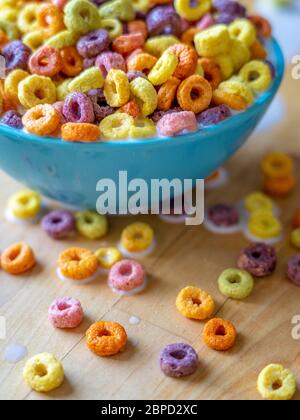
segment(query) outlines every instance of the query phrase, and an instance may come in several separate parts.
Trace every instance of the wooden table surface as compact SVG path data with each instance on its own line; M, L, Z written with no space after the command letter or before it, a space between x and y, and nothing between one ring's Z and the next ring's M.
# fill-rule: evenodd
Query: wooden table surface
M147 221L154 227L158 242L155 253L143 260L150 277L149 286L142 294L127 298L120 298L111 292L104 279L85 286L75 286L63 283L56 278L56 262L59 252L70 245L85 246L94 250L103 244L116 244L122 229L135 218L112 218L110 235L103 241L91 242L79 239L68 242L55 242L46 237L39 226L27 228L9 224L5 221L3 214L7 198L21 187L1 172L0 207L0 250L17 241L27 241L37 253L38 266L26 276L13 277L0 271L0 315L7 319L7 339L0 341L0 399L260 399L255 383L262 368L269 363L280 363L292 369L298 378L299 390L295 398L300 400L300 343L291 337L293 315L300 314L300 290L288 281L285 273L288 258L298 252L289 245L288 236L292 214L299 204L300 186L290 198L277 202L282 210L282 219L286 226L286 239L278 245L279 263L276 273L272 277L256 281L254 293L246 301L239 302L226 299L219 293L216 280L222 270L235 265L239 251L248 244L243 235L218 236L207 232L204 227L189 227L165 224L155 217L137 218ZM206 204L224 201L235 204L248 193L261 187L259 161L266 150L282 149L299 158L299 109L297 103L300 93L300 81L292 81L289 71L280 94L287 108L286 115L266 133L254 135L247 144L227 165L231 179L228 185L218 190L207 193ZM204 323L185 319L175 308L175 299L178 291L186 285L196 285L211 293L217 304L216 315L229 319L236 325L239 335L237 344L233 350L223 354L208 349L200 339ZM19 343L28 347L29 357L44 351L55 354L64 364L66 378L62 387L46 395L40 395L30 390L23 380L22 371L25 360L13 365L3 361L3 352L8 344ZM124 354L108 359L98 358L86 348L84 334L91 323L99 319L114 320L123 324L128 331L129 343ZM166 378L159 370L158 355L163 345L180 341L191 343L199 353L200 367L196 374L188 378L179 380ZM57 297L67 295L80 299L85 311L84 323L74 331L68 332L54 329L47 320L47 311L50 303ZM131 315L141 317L141 324L133 326L128 322ZM297 175L300 180L300 166L297 162Z

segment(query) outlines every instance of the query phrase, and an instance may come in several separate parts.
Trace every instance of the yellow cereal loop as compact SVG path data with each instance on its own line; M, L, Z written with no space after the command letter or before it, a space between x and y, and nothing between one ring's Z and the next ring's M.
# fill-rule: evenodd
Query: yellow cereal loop
M198 0L194 1L192 5L190 0L175 0L174 5L175 8L178 14L185 19L189 20L190 21L195 21L199 20L202 16L210 10L211 6L211 0Z
M231 57L228 53L223 53L225 54L220 54L216 56L212 57L212 58L216 64L220 67L222 75L224 79L225 80L229 79L233 74L234 72L234 68L233 61Z
M64 9L64 21L65 25L69 31L74 32L80 34L85 34L99 28L100 24L100 17L97 11L97 7L93 4L85 0L73 0L68 2Z
M204 69L201 63L200 64L198 60L197 66L195 72L196 75L200 75L201 77L205 77Z
M158 102L158 96L156 91L152 84L146 79L140 77L133 80L130 84L131 92L136 98L139 104L140 109L143 116L147 116L152 114L156 110Z
M151 5L151 4L150 0L134 0L132 1L134 10L137 11L145 13L150 9Z
M20 103L27 109L34 107L41 104L53 104L56 100L56 86L49 77L47 77L36 75L31 75L20 82L18 90L18 95Z
M167 50L170 46L180 43L180 40L176 37L172 35L162 35L160 36L152 37L147 40L145 44L145 51L152 55L159 57L161 56L163 52Z
M297 228L292 231L290 239L291 241L291 243L295 248L300 249L300 228Z
M130 84L126 73L121 70L111 69L108 74L104 84L104 92L107 103L112 107L120 107L124 105L129 101L130 97Z
M122 21L130 21L134 19L135 15L134 9L131 0L113 0L105 2L102 6L99 7L99 14L102 19L107 18L116 18L121 20Z
M71 46L74 46L79 38L79 35L74 32L70 30L66 30L58 33L46 40L45 45L47 45L60 50Z
M215 309L215 304L211 296L200 288L189 286L187 286L180 291L176 299L176 306L180 313L184 316L191 319L204 320L212 316Z
M153 242L154 238L154 232L151 226L145 223L140 222L136 222L126 227L123 231L121 237L121 243L123 248L127 251L131 253L138 253L146 251L150 247Z
M135 119L134 124L131 128L130 131L130 135L129 133L130 138L136 139L149 138L155 136L156 132L156 128L155 124L151 119L144 117L140 117Z
M18 93L18 91L19 83L27 77L29 76L29 72L20 69L16 69L9 73L4 82L4 90L6 95L11 99L16 102L19 102Z
M253 212L250 216L248 227L251 234L258 238L265 239L271 239L276 238L280 236L282 232L282 225L280 221L274 216L272 212L264 210Z
M236 71L240 70L241 67L250 60L251 56L251 54L248 46L243 42L236 38L231 38L230 42L230 46L229 53L233 62L234 70Z
M259 210L265 210L270 211L272 212L274 208L274 204L271 198L270 198L266 195L263 193L259 192L255 192L250 194L245 198L244 205L246 209L249 213L253 213Z
M40 31L34 31L26 34L24 36L22 40L25 45L26 45L34 51L41 47L44 43L44 37L42 32Z
M256 31L255 27L252 23L252 22L247 19L241 18L243 19L237 19L229 25L229 31L230 35L232 38L236 38L243 42L249 47L255 42L256 38Z
M13 23L16 23L18 17L18 13L19 13L17 9L10 7L7 7L0 9L0 19Z
M291 400L295 394L297 385L295 377L291 370L285 368L281 365L277 364L270 364L262 370L258 377L257 386L259 392L264 399L271 400Z
M115 264L123 259L123 257L121 253L118 248L114 247L105 247L98 249L95 253L95 254L99 262L100 267L106 270L108 270Z
M265 62L258 60L253 60L248 63L244 65L240 71L239 75L242 79L245 82L256 92L262 92L267 90L270 86L272 82L272 76L270 68Z
M32 389L38 392L49 392L59 387L63 383L64 379L64 370L62 364L52 355L48 353L42 353L35 356L28 360L24 368L23 372L23 376L26 381Z
M150 72L148 76L149 81L155 86L158 86L163 84L172 76L176 69L178 65L178 57L173 53L167 50L162 55L158 60Z
M78 76L72 80L70 82L68 86L69 92L79 92L83 93L87 92L92 89L102 88L104 83L104 79L101 70L97 67L93 67L84 71Z
M34 217L40 212L41 208L41 198L39 193L32 191L28 190L24 190L15 194L11 196L8 202L8 207L13 216L20 219L26 219Z
M129 137L130 130L134 123L134 119L126 113L116 113L103 119L99 125L102 136L105 140L114 140L125 139Z
M121 22L117 19L107 18L109 19L105 19L101 20L100 24L100 28L106 30L108 33L110 37L110 39L113 39L119 36L123 33L123 26Z
M244 82L236 78L233 78L221 83L218 88L219 90L235 94L240 96L244 99L246 100L247 104L252 104L254 101L254 96L253 92L249 86Z
M228 29L226 25L216 25L207 29L196 34L194 40L196 49L199 55L205 57L213 57L218 55L223 54L228 52L230 47L230 37Z
M20 11L18 17L18 22L17 20L18 27L22 33L26 33L34 31L37 27L37 13L39 9L40 5L39 3L33 3L33 2L25 5Z
M72 80L71 78L65 80L57 86L56 91L57 89L57 97L58 101L63 101L70 92L69 89L69 85Z

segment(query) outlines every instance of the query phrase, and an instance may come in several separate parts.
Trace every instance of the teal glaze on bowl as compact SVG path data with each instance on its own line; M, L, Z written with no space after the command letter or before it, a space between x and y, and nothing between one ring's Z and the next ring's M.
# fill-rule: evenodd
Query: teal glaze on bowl
M280 86L284 72L284 60L282 52L276 40L271 40L268 47L271 60L276 68L276 77L270 90L258 97L254 105L245 112L234 116L218 125L206 128L197 132L171 138L145 140L100 142L91 144L82 143L78 144L64 142L53 138L42 138L0 124L0 167L18 181L52 199L81 208L95 208L97 199L99 195L96 190L96 184L101 179L108 178L118 183L119 171L127 171L129 181L134 178L142 178L150 185L151 179L191 179L195 180L205 178L222 165L235 151L241 147L254 130L264 115Z

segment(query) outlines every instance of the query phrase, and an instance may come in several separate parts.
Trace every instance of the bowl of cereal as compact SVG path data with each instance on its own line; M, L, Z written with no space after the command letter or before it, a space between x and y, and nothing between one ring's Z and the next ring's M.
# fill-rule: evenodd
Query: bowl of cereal
M21 28L2 25L2 53L6 61L7 76L3 83L2 92L4 110L0 122L0 167L11 176L47 197L69 205L84 208L95 208L99 193L96 188L99 180L107 179L119 186L119 171L126 171L128 181L141 178L150 186L153 179L166 179L195 180L208 177L244 144L264 115L280 86L284 72L284 60L279 44L272 38L269 23L259 16L249 16L240 4L230 0L198 1L196 6L183 6L184 1L176 0L168 5L152 7L146 14L134 9L134 2L116 0L108 1L98 7L95 3L84 0L72 0L68 2L44 2L26 5ZM25 19L30 10L41 30L40 38L27 30Z

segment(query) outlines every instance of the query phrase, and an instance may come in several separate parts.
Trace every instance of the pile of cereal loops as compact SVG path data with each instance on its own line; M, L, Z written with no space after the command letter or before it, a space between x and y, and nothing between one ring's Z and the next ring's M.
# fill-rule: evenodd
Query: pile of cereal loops
M58 0L34 2L7 0L0 0L0 49L6 61L6 79L1 84L0 97L3 113L0 123L40 136L49 136L73 142L90 142L110 140L135 139L174 136L217 124L232 116L233 112L242 112L254 103L256 95L269 89L274 77L274 66L267 58L266 40L271 37L272 29L268 21L259 16L251 16L240 3L230 0L197 0L191 2L184 0L147 0L141 1L119 0Z

